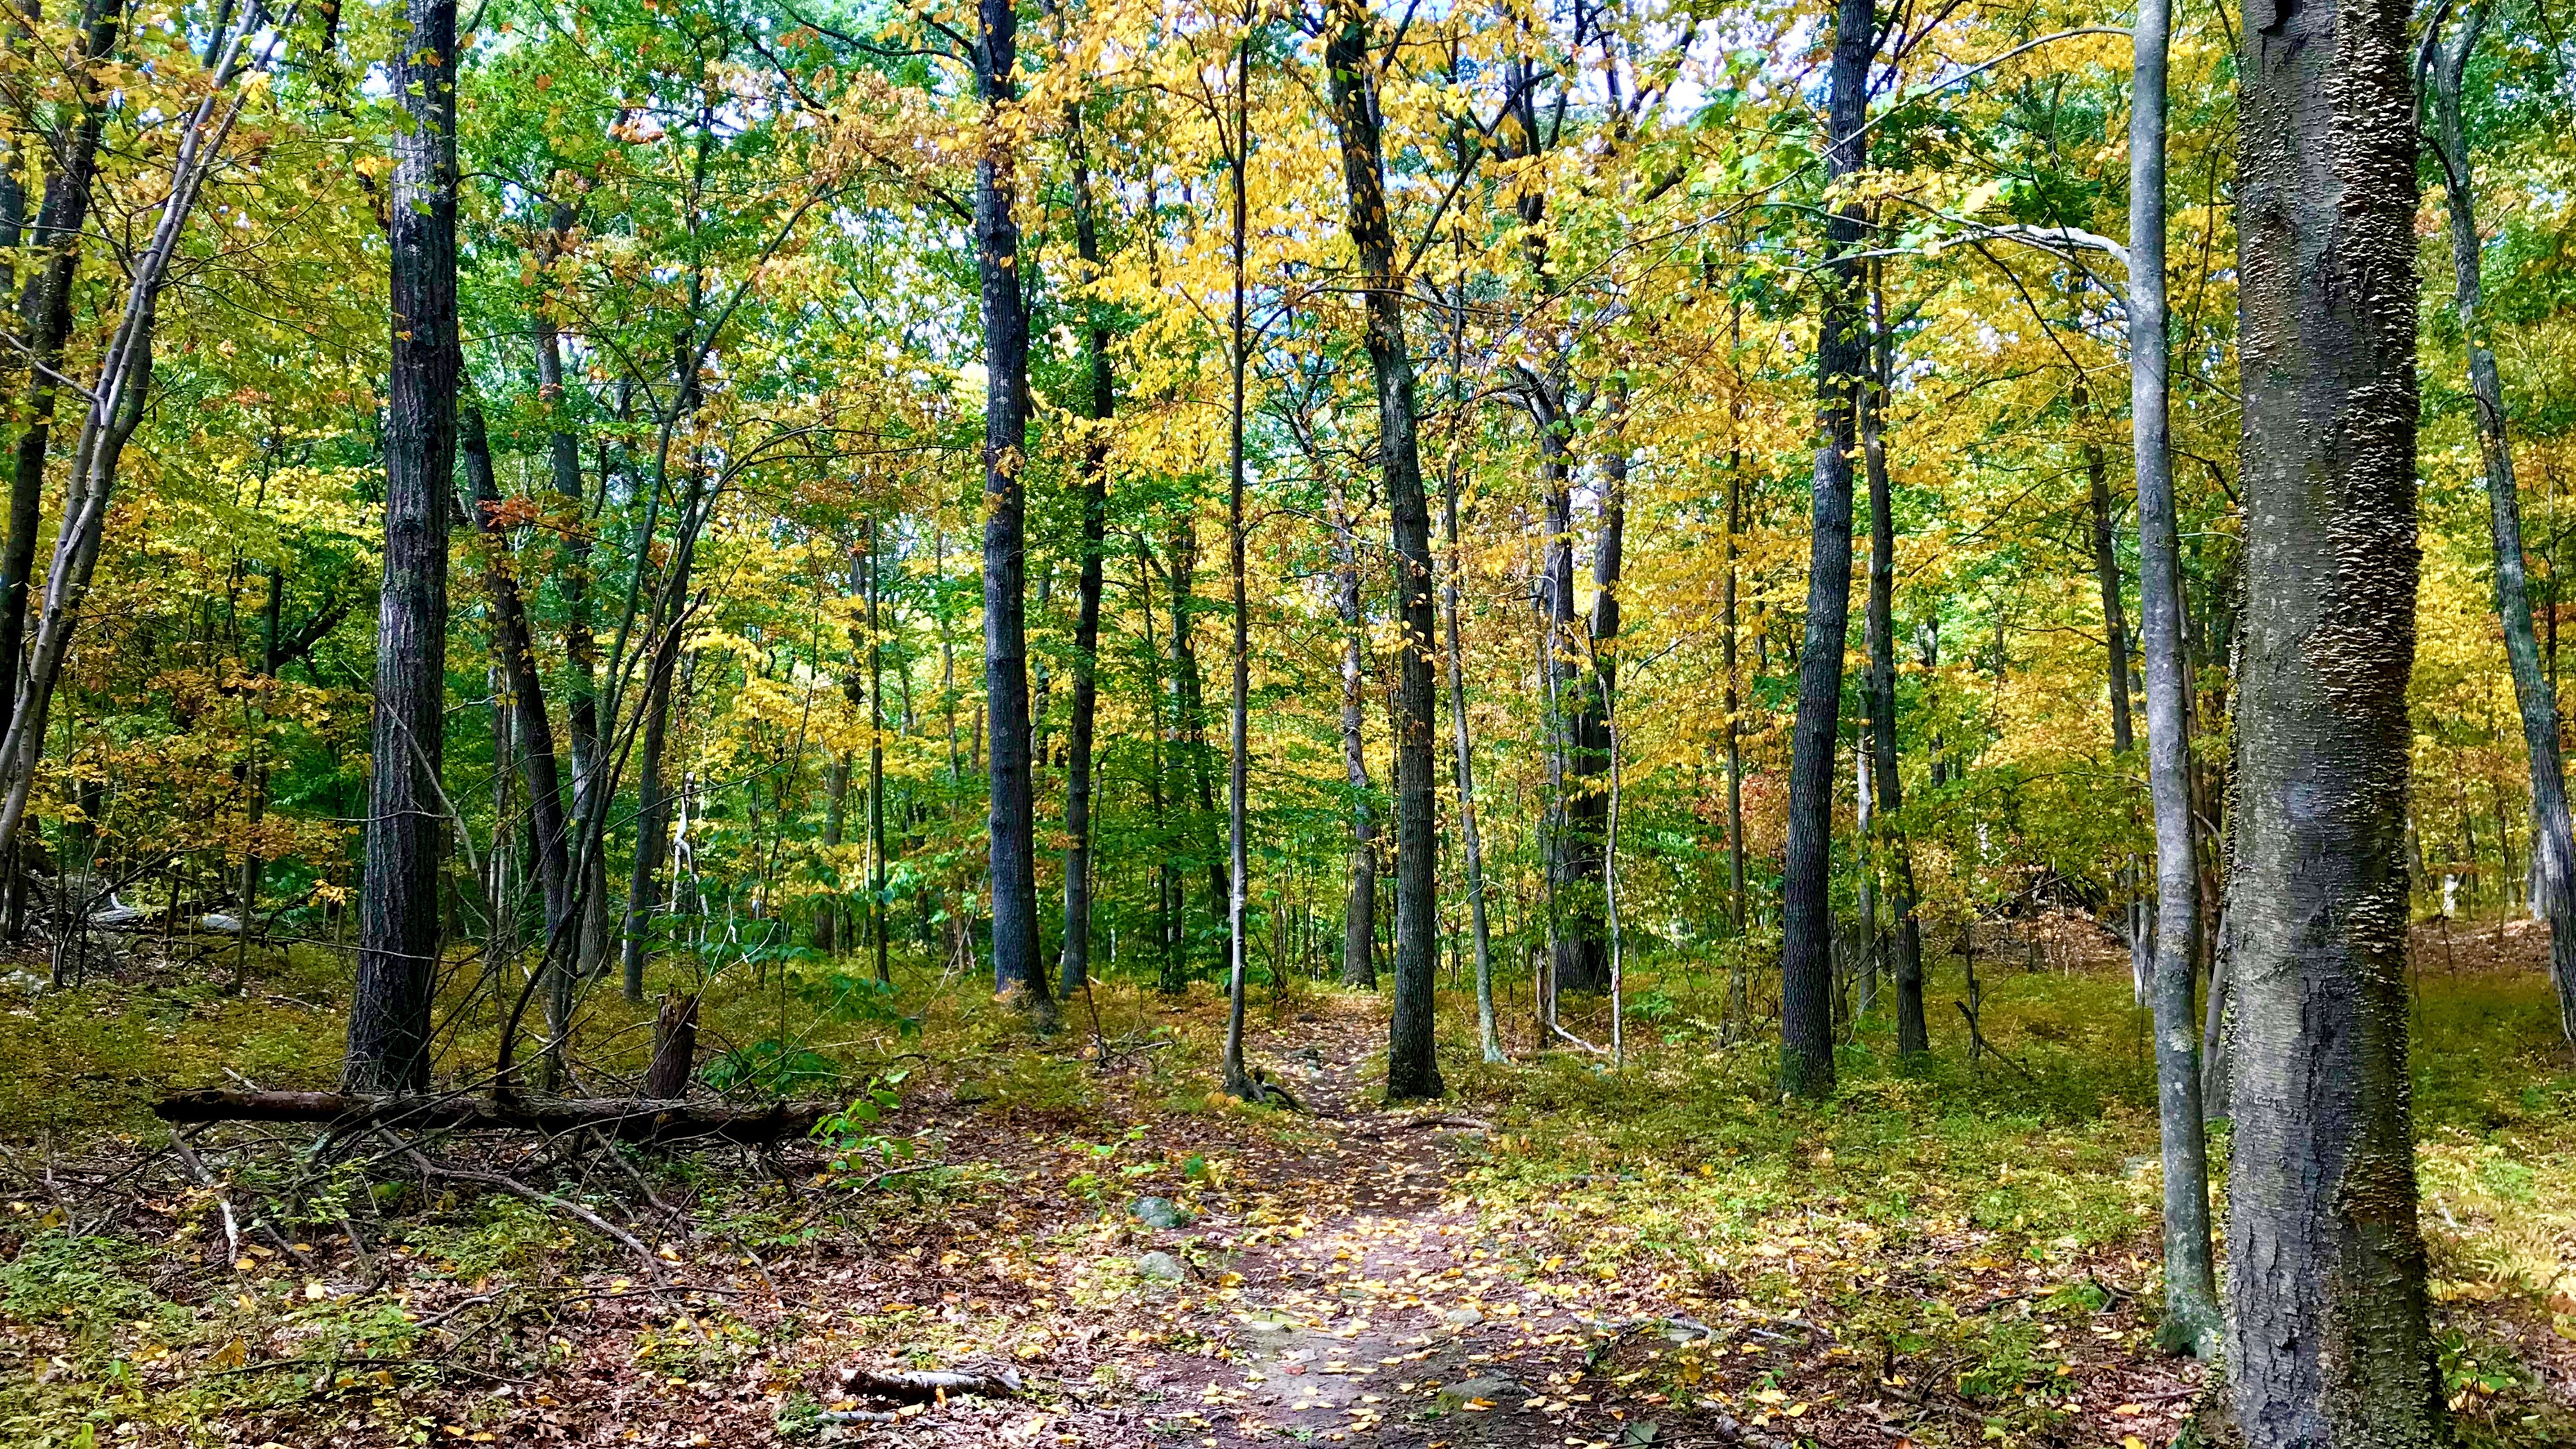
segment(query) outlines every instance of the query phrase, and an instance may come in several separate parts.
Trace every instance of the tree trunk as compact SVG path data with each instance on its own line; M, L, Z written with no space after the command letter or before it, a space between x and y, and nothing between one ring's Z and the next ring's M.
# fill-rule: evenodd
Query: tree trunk
M1899 1055L1913 1056L1928 1052L1928 1032L1924 1009L1921 937L1909 847L1895 818L1902 807L1897 728L1892 603L1894 542L1891 489L1884 447L1883 408L1894 374L1894 339L1884 322L1884 306L1874 289L1871 301L1872 379L1860 419L1871 514L1871 547L1865 627L1869 661L1869 772L1889 874L1889 911Z
M589 837L605 831L606 811L591 797L603 781L597 700L597 652L590 591L592 551L579 440L568 405L559 333L541 305L533 317L540 404L547 413L550 479L567 513L556 550L557 588L564 604L565 700L573 801L572 818L581 835L570 852L581 861L583 878L574 884L572 905L580 914L575 955L577 973L585 980L606 970L608 949L607 856L601 840ZM577 218L570 204L557 205L547 240L547 259L559 254Z
M2443 171L2455 273L2455 311L2462 326L2480 450L2489 496L2495 599L2525 736L2530 780L2533 905L2551 926L2551 973L2557 990L2563 1037L2576 1047L2576 859L2572 859L2569 810L2561 757L2555 689L2537 639L2525 567L2517 483L2507 433L2500 373L2485 334L2473 174L2461 99L2465 67L2491 12L2482 2L2466 14L2457 41L2435 57L2437 128L2431 138Z
M1042 1032L1053 1030L1057 1012L1039 953L1035 879L1030 704L1026 634L1025 479L1028 325L1019 274L1020 233L1013 215L1012 162L1006 150L988 150L977 164L974 215L982 323L988 371L984 451L985 513L983 572L986 684L991 734L989 761L989 847L993 974L996 993L1016 998ZM974 72L987 121L998 128L1002 111L1016 102L1016 13L1011 0L979 0Z
M869 892L866 915L869 939L873 948L875 977L880 984L891 985L886 890L888 862L886 844L884 803L885 785L883 734L882 641L880 626L881 578L881 539L877 521L872 515L866 524L865 623L868 635L866 661L869 704L868 865Z
M1346 987L1377 989L1374 954L1371 947L1376 909L1377 858L1370 779L1365 744L1367 636L1357 549L1345 491L1336 480L1329 491L1336 576L1336 603L1343 629L1341 728L1346 779L1351 795L1352 824L1341 980Z
M1437 944L1432 652L1434 633L1429 515L1419 460L1414 375L1404 328L1404 296L1387 205L1367 10L1356 0L1336 0L1325 61L1349 204L1349 229L1359 256L1368 322L1367 341L1379 411L1381 468L1392 521L1399 642L1399 676L1395 782L1397 943L1388 1082L1389 1100L1436 1098L1445 1092L1434 1051L1433 994Z
M1115 413L1108 318L1100 303L1087 304L1085 338L1091 429L1085 433L1081 457L1082 547L1068 744L1063 946L1060 961L1061 993L1068 999L1087 989L1092 931L1092 843L1093 745L1097 704L1098 640L1103 586L1110 425ZM1068 111L1068 133L1073 162L1076 242L1085 282L1098 279L1100 255L1079 107Z
M1559 986L1597 991L1609 987L1607 822L1610 798L1604 781L1612 755L1610 699L1616 687L1615 643L1620 627L1618 592L1622 571L1628 459L1618 433L1624 429L1625 390L1615 387L1609 423L1614 445L1603 461L1604 482L1593 557L1594 604L1588 623L1587 668L1581 671L1577 709L1571 721L1568 794L1569 878L1574 887L1568 946L1559 956Z
M529 819L545 912L545 936L540 958L546 1037L540 1090L555 1092L563 1079L563 1045L569 1030L579 943L577 924L570 919L574 902L560 766L533 647L532 632L516 575L480 406L468 402L461 409L460 440L471 492L471 521L483 544L484 580L492 617L492 643L510 699L515 751L529 794Z
M423 1090L428 1085L430 1013L439 946L438 869L446 815L439 780L443 741L448 544L461 360L457 304L454 0L407 0L411 42L395 62L393 91L405 108L410 125L396 130L390 219L391 323L390 385L384 427L386 537L379 621L357 980L351 1003L342 1088L351 1093L384 1094Z
M1228 763L1228 1021L1221 1074L1223 1091L1238 1098L1258 1100L1263 1093L1246 1072L1243 1044L1247 981L1247 798L1249 658L1244 437L1248 332L1246 311L1248 112L1250 39L1248 35L1236 43L1229 173L1232 208L1228 535L1232 611L1231 670Z
M1148 714L1154 752L1147 778L1150 810L1164 841L1155 865L1158 942L1158 990L1174 996L1186 990L1186 962L1182 953L1181 876L1172 851L1170 801L1175 791L1167 788L1174 737L1166 725L1163 709L1164 683L1160 674L1161 655L1153 636L1152 574L1148 544L1140 532L1135 538L1146 671Z
M2247 595L2237 713L2238 841L2230 895L2239 1037L2230 1200L2227 1369L2234 1417L2249 1449L2409 1449L2448 1442L2428 1325L2408 1080L2407 896L2402 843L2411 736L2407 707L2419 561L2416 485L2415 146L2404 54L2409 10L2398 0L2360 0L2330 9L2257 0L2245 15L2239 188L2242 430Z
M1830 267L1820 276L1823 308L1817 347L1821 428L1812 487L1810 575L1793 738L1783 899L1782 1086L1791 1095L1822 1098L1833 1091L1831 916L1831 823L1850 588L1854 448L1867 351L1860 305L1859 263L1848 256L1860 240L1864 217L1856 200L1831 213L1826 223ZM1830 132L1827 172L1835 180L1853 174L1864 165L1867 72L1875 49L1871 0L1840 0L1829 76Z
M64 348L73 326L74 282L91 199L109 91L95 83L97 69L113 59L123 7L108 0L88 0L83 19L83 42L73 65L81 102L45 191L29 242L42 251L42 264L29 279L21 302L21 322L27 337L28 400L25 426L16 444L5 543L0 545L0 693L14 697L27 623L27 600L41 525L47 460Z
M647 666L639 762L635 844L622 937L622 970L625 993L629 1000L642 998L651 922L655 913L656 879L669 847L670 801L664 782L663 756L677 666L680 631L676 626L665 629Z
M1444 534L1449 556L1443 578L1442 604L1445 632L1447 681L1452 722L1459 821L1467 874L1481 1054L1489 1064L1508 1060L1500 1044L1493 992L1491 944L1482 849L1476 810L1470 731L1463 678L1460 587L1463 559L1459 530L1457 465L1454 455L1444 470L1443 507ZM1467 397L1458 364L1463 354L1464 306L1454 309L1451 353L1451 401L1463 418Z
M2154 1017L2164 1188L2165 1320L2158 1337L2167 1348L2211 1361L2222 1347L2213 1263L2194 987L2201 911L2197 840L2191 798L2188 704L2192 678L2184 653L2182 591L2168 408L2169 349L2165 284L2165 138L2170 0L2142 0L2133 34L2129 312L2132 418L2141 559L2140 583L2150 782L2156 829L2156 927L2148 982Z

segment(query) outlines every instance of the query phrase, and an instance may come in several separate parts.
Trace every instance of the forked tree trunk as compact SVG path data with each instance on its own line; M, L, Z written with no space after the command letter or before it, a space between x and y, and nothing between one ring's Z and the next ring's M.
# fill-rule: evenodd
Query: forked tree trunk
M1820 276L1823 307L1817 346L1821 434L1815 457L1808 594L1793 737L1783 894L1782 1087L1792 1095L1821 1098L1833 1091L1831 827L1850 591L1853 470L1858 408L1867 360L1856 250L1864 221L1856 199L1835 210L1826 221L1829 266ZM1829 79L1829 177L1837 179L1856 173L1866 161L1863 121L1875 30L1871 0L1839 0Z
M2407 898L2403 837L2411 735L2407 705L2417 595L2415 156L2403 0L2354 0L2331 8L2256 0L2245 13L2239 186L2242 431L2247 597L2236 722L2239 818L2229 911L2234 943L2238 1052L2230 1204L2227 1366L2233 1413L2248 1449L2411 1449L2448 1442L2429 1330L2408 1079Z
M1358 0L1334 0L1325 63L1349 206L1349 230L1359 256L1367 321L1367 346L1379 410L1381 467L1392 523L1399 646L1395 766L1397 940L1387 1093L1389 1100L1436 1098L1445 1092L1434 1049L1433 993L1437 948L1434 710L1431 658L1435 636L1429 514L1420 468L1414 376L1404 324L1404 296L1386 198L1368 10Z
M386 534L371 738L370 806L365 831L357 979L350 1010L342 1089L354 1093L391 1095L428 1086L431 999L440 941L438 872L446 814L438 781L443 741L450 482L455 466L461 357L457 328L454 0L408 0L411 43L395 61L393 93L400 97L410 124L395 131L390 213L391 323L390 385L384 426Z

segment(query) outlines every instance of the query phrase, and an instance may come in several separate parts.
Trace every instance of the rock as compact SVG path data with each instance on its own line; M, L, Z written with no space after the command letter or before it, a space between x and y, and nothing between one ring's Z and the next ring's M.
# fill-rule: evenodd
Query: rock
M210 913L201 916L196 924L200 930L225 934L239 934L243 929L243 922L235 916L218 913Z
M1443 1311L1440 1315L1441 1320L1448 1325L1464 1328L1476 1326L1484 1321L1480 1311L1471 1307L1460 1307Z
M1513 1381L1501 1378L1480 1377L1441 1387L1436 1396L1438 1405L1445 1411L1459 1411L1470 1402L1479 1401L1494 1404L1522 1394L1522 1388Z
M1187 1270L1184 1264L1172 1254L1161 1251L1152 1251L1139 1256L1134 1267L1141 1278L1153 1280L1180 1281L1186 1278Z
M1130 1206L1130 1214L1148 1227L1159 1229L1186 1229L1195 1223L1197 1216L1169 1199L1157 1196L1145 1196L1135 1199Z

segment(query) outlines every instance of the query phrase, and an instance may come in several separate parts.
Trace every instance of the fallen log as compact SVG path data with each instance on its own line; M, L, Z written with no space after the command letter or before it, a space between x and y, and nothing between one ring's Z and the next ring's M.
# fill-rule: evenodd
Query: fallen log
M808 1134L835 1106L821 1102L779 1102L757 1107L733 1107L715 1103L645 1098L527 1099L501 1103L482 1097L376 1097L313 1091L258 1091L212 1088L175 1094L155 1104L156 1117L177 1124L235 1121L328 1124L342 1129L392 1127L428 1130L570 1132L597 1130L627 1141L664 1142L702 1137L755 1145Z
M840 1376L844 1389L851 1394L903 1402L930 1402L954 1395L980 1395L990 1397L1015 1397L1025 1390L1025 1382L1015 1370L1005 1367L993 1372L959 1371L880 1371L851 1366L842 1370Z

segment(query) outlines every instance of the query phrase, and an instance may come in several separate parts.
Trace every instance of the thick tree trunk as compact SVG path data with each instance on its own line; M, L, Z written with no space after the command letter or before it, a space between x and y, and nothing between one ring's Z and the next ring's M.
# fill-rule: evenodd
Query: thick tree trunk
M1365 738L1368 643L1357 548L1345 492L1337 481L1330 490L1330 504L1336 577L1336 604L1343 630L1341 728L1346 783L1351 793L1352 830L1345 901L1342 982L1345 986L1374 990L1377 984L1372 939L1376 908L1377 846Z
M1325 61L1349 204L1349 230L1360 257L1368 325L1367 344L1379 410L1381 468L1392 521L1399 644L1395 769L1397 940L1388 1083L1389 1100L1436 1098L1445 1092L1433 1044L1433 992L1437 950L1433 654L1435 629L1428 506L1420 469L1413 369L1404 328L1404 294L1385 194L1383 153L1375 102L1369 15L1359 0L1336 0Z
M2461 98L2465 67L2491 12L2482 2L2466 14L2457 41L2434 58L2437 98L2434 143L2444 178L2455 281L2454 309L2462 326L2481 457L2487 485L2494 564L2494 595L2526 741L2532 823L2531 879L2535 912L2549 922L2552 935L2551 964L2565 1040L2576 1047L2576 859L2571 859L2570 815L2561 756L2555 688L2537 638L2525 568L2517 482L2508 437L2500 372L2486 337L2472 167Z
M2184 655L2182 588L2168 408L2169 349L2165 284L2165 136L2170 0L2142 0L2133 32L2129 318L2132 418L2141 559L2140 584L2150 783L2156 830L2156 930L2148 982L2154 1017L2164 1192L2165 1320L2158 1337L2169 1348L2212 1361L2222 1346L2213 1262L2194 987L2200 927L2200 877L2191 796L2188 703L2193 680Z
M1879 818L1878 833L1887 857L1890 925L1899 1053L1909 1057L1929 1051L1924 1009L1922 953L1910 851L1895 818L1903 806L1898 751L1892 606L1894 540L1891 491L1883 437L1883 404L1893 376L1894 339L1884 323L1884 305L1872 295L1873 377L1860 422L1870 504L1871 545L1865 627L1869 664L1869 777Z
M989 764L989 847L993 974L996 993L1015 998L1042 1032L1054 1029L1057 1011L1040 955L1035 882L1031 714L1026 636L1025 443L1027 412L1028 319L1019 276L1020 232L1013 214L1012 161L999 133L1003 111L1016 103L1016 12L1011 0L978 0L975 68L979 99L994 130L976 170L975 238L988 378L984 451L985 515L983 574L986 684L991 733Z
M1791 1095L1821 1098L1833 1090L1831 907L1831 823L1850 588L1853 467L1858 409L1867 359L1857 262L1848 257L1860 240L1863 214L1854 200L1827 218L1828 269L1820 275L1823 307L1817 348L1821 430L1813 479L1809 585L1793 738L1783 899L1782 1086ZM1829 77L1829 176L1838 179L1860 170L1865 160L1864 118L1869 64L1875 49L1872 0L1840 0Z
M27 622L27 600L41 526L46 467L64 349L73 324L74 281L89 209L109 93L95 82L96 68L109 62L118 41L122 7L107 0L88 0L83 19L83 41L73 66L81 98L45 192L30 240L40 251L41 265L29 279L19 310L27 341L28 396L25 423L16 445L5 542L0 544L0 693L14 698Z
M1065 998L1087 989L1092 933L1092 837L1093 751L1097 704L1098 642L1104 574L1110 425L1115 413L1109 325L1101 305L1087 306L1085 344L1092 429L1085 434L1081 459L1082 551L1078 590L1073 686L1068 734L1064 930L1059 979ZM1100 252L1082 136L1080 108L1068 112L1073 163L1077 252L1088 282L1099 275Z
M461 366L457 304L454 0L407 0L412 42L395 62L393 91L406 109L410 125L396 130L390 215L391 325L390 385L383 434L387 468L383 581L379 619L357 978L350 1009L342 1089L370 1095L416 1091L428 1086L431 999L440 941L438 870L446 818L438 779L443 748L448 539Z
M2411 737L2407 707L2417 593L2415 151L2405 54L2409 7L2397 0L2309 8L2257 0L2245 15L2239 191L2243 499L2248 578L2236 727L2239 819L2230 900L2239 1037L2230 1200L2227 1365L2233 1415L2249 1449L2410 1449L2448 1442L2428 1324L2408 1079L2407 901L2403 835Z

